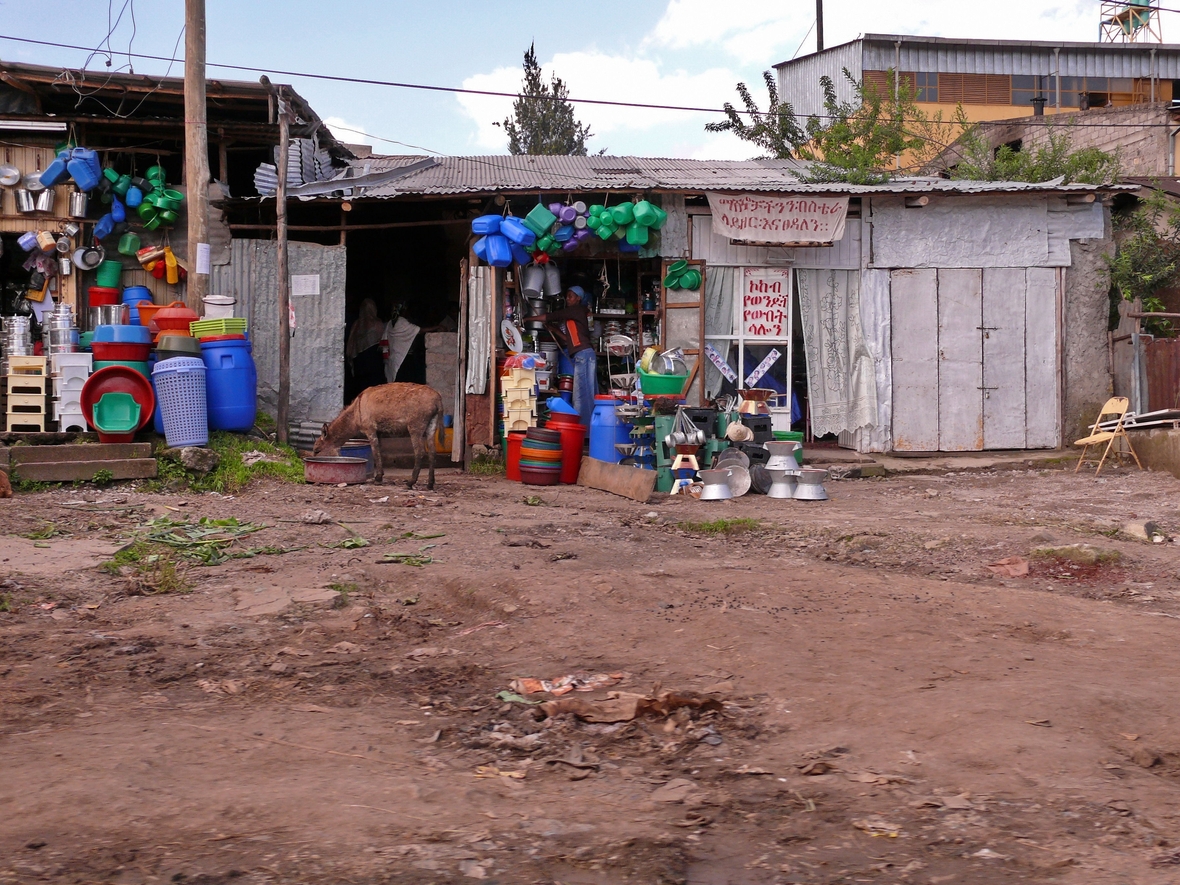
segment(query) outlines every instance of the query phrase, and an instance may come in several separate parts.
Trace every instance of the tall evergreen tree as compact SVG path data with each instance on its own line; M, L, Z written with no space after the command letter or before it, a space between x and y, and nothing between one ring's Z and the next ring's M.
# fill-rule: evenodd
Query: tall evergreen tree
M524 55L522 89L513 105L513 116L504 120L502 124L509 137L509 152L515 155L587 155L586 141L592 136L591 130L576 119L573 106L567 99L568 91L564 83L555 73L548 84L543 80L541 68L536 59L534 43Z

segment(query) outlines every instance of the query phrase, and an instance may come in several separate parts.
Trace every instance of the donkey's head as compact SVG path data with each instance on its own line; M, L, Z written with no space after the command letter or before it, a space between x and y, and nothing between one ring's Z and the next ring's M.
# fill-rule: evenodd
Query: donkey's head
M335 456L339 454L339 445L331 443L330 430L330 423L325 423L322 427L321 434L314 443L313 450L313 454L317 455L324 454L331 456Z

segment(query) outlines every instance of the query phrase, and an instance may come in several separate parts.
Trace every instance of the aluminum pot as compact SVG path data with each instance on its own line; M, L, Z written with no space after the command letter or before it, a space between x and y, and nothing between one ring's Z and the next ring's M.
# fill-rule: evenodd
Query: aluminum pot
M309 483L326 484L363 484L367 478L367 461L363 458L347 457L313 456L305 459L305 481Z
M53 212L56 193L52 188L46 188L37 193L35 199L35 211L45 213Z
M35 201L31 192L25 188L17 188L14 193L17 211L23 214L30 214L35 211Z

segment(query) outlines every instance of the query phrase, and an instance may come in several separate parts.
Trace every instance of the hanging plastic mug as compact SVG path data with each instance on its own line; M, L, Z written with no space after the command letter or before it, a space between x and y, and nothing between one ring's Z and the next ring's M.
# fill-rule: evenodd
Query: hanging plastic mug
M118 244L118 252L123 255L130 256L135 255L141 246L140 238L133 232L128 231L120 237Z

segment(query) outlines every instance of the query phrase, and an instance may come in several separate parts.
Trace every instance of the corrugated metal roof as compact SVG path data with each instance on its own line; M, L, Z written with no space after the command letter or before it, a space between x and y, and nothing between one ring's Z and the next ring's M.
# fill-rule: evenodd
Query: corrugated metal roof
M888 193L952 193L1087 192L1101 189L1094 186L1079 184L950 181L938 178L901 179L878 185L814 184L801 181L797 175L806 165L794 160L707 161L669 158L582 156L508 156L439 157L436 165L373 188L364 188L352 196L385 199L403 196L555 192L589 192L663 190L695 193L726 191L861 194ZM392 156L353 161L354 169L368 165L370 172L389 171L427 159L419 156Z

